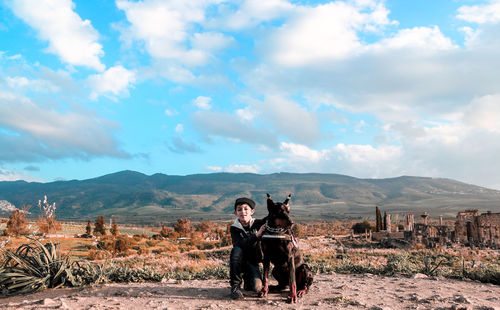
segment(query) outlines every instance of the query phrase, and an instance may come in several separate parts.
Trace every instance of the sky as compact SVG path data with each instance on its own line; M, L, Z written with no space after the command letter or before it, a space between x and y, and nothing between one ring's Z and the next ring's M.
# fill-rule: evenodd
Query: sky
M446 178L497 189L500 185L500 1L444 0L395 1L367 0L325 1L253 0L146 0L140 1L0 0L0 180L51 181L92 178L123 170L176 175L221 172L249 172L253 173L298 172L337 173L362 178L387 178L405 175Z

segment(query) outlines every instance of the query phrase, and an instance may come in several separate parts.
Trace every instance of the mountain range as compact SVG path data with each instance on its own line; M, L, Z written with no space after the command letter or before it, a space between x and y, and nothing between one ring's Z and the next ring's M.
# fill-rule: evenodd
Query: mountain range
M31 216L39 215L38 203L46 194L50 203L55 202L57 218L61 220L82 220L93 219L99 215L110 216L115 215L118 221L145 224L174 221L180 217L189 218L194 221L205 220L228 219L232 218L233 204L236 197L247 196L257 201L255 217L262 217L266 215L266 193L270 193L275 200L284 200L288 194L292 192L292 216L304 220L312 220L342 218L365 218L374 216L376 206L389 213L413 213L417 215L425 212L435 216L454 217L458 211L469 209L478 209L484 211L500 212L500 191L463 183L449 179L405 176L382 179L361 179L339 174L297 173L254 174L250 173L219 173L179 176L160 174L147 175L133 171L123 171L91 179L49 182L45 183L18 181L0 181L0 200L5 200L19 208L25 205L31 205Z

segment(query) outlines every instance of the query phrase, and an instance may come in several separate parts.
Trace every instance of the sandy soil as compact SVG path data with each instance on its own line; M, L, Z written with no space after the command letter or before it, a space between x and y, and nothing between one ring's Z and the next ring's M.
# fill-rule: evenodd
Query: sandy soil
M279 293L271 293L264 299L257 297L255 293L245 292L246 300L230 301L228 282L220 280L168 281L160 283L109 284L79 289L53 289L26 296L22 296L0 299L0 309L207 309L259 309L405 309L500 309L500 286L469 281L462 281L439 278L429 278L424 275L418 275L413 278L384 277L367 274L361 275L322 274L315 277L315 281L309 293L296 304L292 305L286 303L287 292Z

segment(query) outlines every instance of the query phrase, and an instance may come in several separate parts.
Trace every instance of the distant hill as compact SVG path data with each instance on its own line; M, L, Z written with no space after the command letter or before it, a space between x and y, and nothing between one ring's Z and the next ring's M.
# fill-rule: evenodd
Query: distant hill
M59 219L84 220L102 215L108 216L115 215L119 221L143 223L172 221L180 217L187 217L196 220L228 219L232 217L234 199L240 196L249 196L257 202L256 217L266 216L267 211L265 205L266 193L270 193L275 200L283 200L288 193L293 193L292 202L292 213L294 217L304 219L328 219L344 217L365 217L374 215L374 206L380 206L382 211L393 213L404 213L411 212L417 214L425 211L433 215L455 216L458 211L469 209L489 210L500 213L500 191L467 184L448 179L430 178L405 176L386 179L360 179L343 175L308 173L304 174L288 173L278 173L265 175L246 173L219 173L176 176L157 174L149 176L133 171L123 171L91 179L44 183L17 181L8 181L0 182L0 200L5 200L20 208L24 205L32 205L31 211L36 217L38 200L47 195L50 202L56 202L57 209L56 214Z

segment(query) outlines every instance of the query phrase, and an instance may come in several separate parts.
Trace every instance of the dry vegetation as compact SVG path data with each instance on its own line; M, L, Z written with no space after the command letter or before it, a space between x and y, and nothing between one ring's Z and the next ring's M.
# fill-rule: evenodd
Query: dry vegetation
M59 285L72 286L106 282L124 282L157 281L164 279L227 279L229 275L228 261L231 245L228 222L209 222L193 223L188 219L179 219L173 226L149 227L136 227L121 225L114 220L112 225L103 217L91 222L75 223L60 223L53 234L42 234L35 229L37 222L22 222L25 229L18 235L0 236L0 245L3 249L0 259L0 290L10 295L29 292L40 289ZM453 278L468 278L500 285L500 262L497 250L474 250L462 248L433 250L417 249L410 251L382 248L361 236L350 237L351 228L360 221L339 222L321 222L297 224L294 230L307 262L316 273L370 273L374 274L412 276L418 273ZM66 276L62 279L60 269L52 271L59 274L48 277L55 280L24 287L19 282L2 282L1 274L15 270L21 274L20 268L31 269L23 262L37 251L44 252L46 248L51 256L64 270ZM3 219L0 230L7 233L7 219ZM52 272L45 267L40 267L47 273Z

